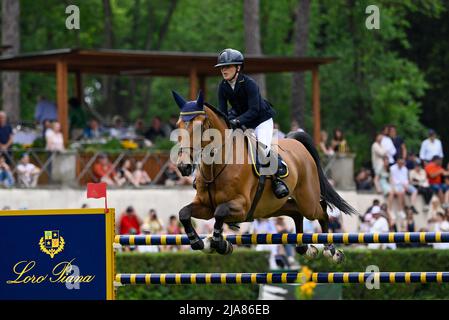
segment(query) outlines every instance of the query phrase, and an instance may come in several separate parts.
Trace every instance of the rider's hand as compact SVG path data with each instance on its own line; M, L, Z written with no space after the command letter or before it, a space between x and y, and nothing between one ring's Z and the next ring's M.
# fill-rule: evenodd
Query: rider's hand
M240 127L241 126L240 121L238 118L234 118L236 119L233 119L229 121L232 129L236 129Z

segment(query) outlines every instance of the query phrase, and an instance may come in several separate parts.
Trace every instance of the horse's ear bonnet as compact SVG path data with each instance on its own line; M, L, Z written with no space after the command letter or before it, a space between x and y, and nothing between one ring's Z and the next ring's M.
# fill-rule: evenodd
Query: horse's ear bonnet
M204 106L203 108L204 101L204 97L201 91L199 93L196 101L187 101L177 93L172 90L173 96L181 111L180 114L182 121L190 121L197 116L202 114L205 115Z

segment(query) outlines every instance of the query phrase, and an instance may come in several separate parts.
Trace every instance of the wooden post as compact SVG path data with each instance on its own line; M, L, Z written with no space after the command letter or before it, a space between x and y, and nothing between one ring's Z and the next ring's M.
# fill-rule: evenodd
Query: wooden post
M76 71L75 74L75 94L76 96L79 100L82 106L83 102L83 89L82 80L82 76L80 71Z
M190 71L190 100L196 100L198 89L198 76L197 72L195 68L192 68Z
M200 89L203 93L204 99L205 101L207 98L207 93L206 80L206 76L203 75L199 77L199 83Z
M58 120L61 125L61 131L63 135L64 139L64 143L67 144L69 137L68 109L68 74L67 61L59 60L56 64L56 93L58 112Z
M320 142L321 123L320 110L320 93L319 74L318 67L312 70L312 97L313 119L313 136L315 144L318 145Z

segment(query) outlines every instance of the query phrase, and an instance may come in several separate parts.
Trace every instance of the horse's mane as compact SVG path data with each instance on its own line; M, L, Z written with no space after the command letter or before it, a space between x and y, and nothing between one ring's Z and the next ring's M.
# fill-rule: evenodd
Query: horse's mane
M204 105L208 107L210 109L217 115L222 119L224 120L228 128L230 128L231 127L227 116L221 111L216 108L210 104L206 102L204 102Z

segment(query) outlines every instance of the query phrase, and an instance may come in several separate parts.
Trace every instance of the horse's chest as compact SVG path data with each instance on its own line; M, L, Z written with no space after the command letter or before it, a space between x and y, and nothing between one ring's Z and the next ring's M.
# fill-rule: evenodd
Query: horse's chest
M235 192L230 191L226 191L222 189L218 189L213 186L209 186L209 192L206 188L205 192L201 192L201 193L198 197L202 204L212 208L217 206L220 204L228 202L233 200L237 198L237 194L235 194Z

